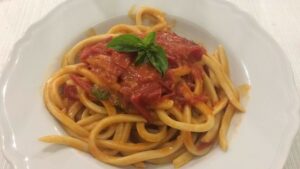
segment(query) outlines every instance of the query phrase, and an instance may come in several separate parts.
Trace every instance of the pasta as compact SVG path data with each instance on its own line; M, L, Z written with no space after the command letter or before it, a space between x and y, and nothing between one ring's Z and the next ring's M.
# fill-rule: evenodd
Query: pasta
M198 156L202 156L209 152L217 142L224 151L228 149L227 133L234 113L246 111L239 100L250 89L249 85L245 84L240 88L236 88L230 79L228 60L224 49L221 45L212 54L208 54L205 48L172 32L163 12L157 9L149 7L142 7L137 10L130 10L129 16L134 19L135 25L120 24L112 26L105 34L97 35L95 30L90 29L87 34L87 38L79 42L66 52L62 60L61 68L51 76L45 84L44 93L45 104L50 113L61 123L68 136L52 135L39 138L43 142L66 145L90 154L100 161L117 166L125 166L132 165L139 168L144 168L147 163L157 164L172 163L175 168L179 168ZM143 42L144 46L128 44L109 49L109 44L119 37L125 37L134 41ZM167 61L159 57L166 55ZM128 52L120 52L121 49Z

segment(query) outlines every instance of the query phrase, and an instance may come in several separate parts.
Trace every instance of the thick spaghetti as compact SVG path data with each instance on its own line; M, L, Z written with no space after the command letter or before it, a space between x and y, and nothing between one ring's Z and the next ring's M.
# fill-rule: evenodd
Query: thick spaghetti
M223 47L219 46L213 54L209 55L205 48L172 32L163 12L149 7L143 7L136 11L131 10L130 15L135 21L135 25L118 24L112 27L106 34L92 35L73 46L64 56L61 68L48 79L44 91L44 99L47 108L51 113L62 125L69 136L50 135L39 139L44 142L67 145L91 154L97 159L106 163L119 166L132 165L143 168L146 163L160 164L165 163L173 163L175 169L185 164L197 156L201 156L209 152L217 141L223 150L227 150L228 146L226 137L230 122L235 112L243 112L244 108L239 101L240 94L231 81L228 61ZM163 48L168 60L167 70L161 74L154 67L156 63L150 59L140 64L135 64L133 58L138 57L136 51L130 52L118 52L107 45L115 38L125 34L132 34L142 38L153 32L156 32L155 44L157 48ZM245 85L240 89L248 90L249 86Z

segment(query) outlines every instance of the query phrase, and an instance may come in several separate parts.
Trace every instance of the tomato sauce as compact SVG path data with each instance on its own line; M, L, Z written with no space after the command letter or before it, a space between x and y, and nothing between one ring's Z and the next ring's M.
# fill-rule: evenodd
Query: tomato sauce
M168 60L171 67L177 67L178 65L187 64L194 62L201 59L202 55L206 52L205 48L191 41L179 36L173 32L158 32L156 41L159 45L163 47L167 54Z
M83 49L80 55L80 61L86 64L88 68L98 76L108 87L116 83L120 85L120 88L116 91L110 91L119 98L127 110L131 110L135 113L140 114L148 120L151 120L151 107L159 102L164 98L171 98L176 101L181 102L184 98L185 93L180 90L181 86L175 83L174 77L169 70L177 67L181 65L192 65L195 61L199 61L206 50L197 44L178 35L172 32L157 32L156 43L162 47L166 52L169 64L169 69L163 77L157 70L149 64L134 65L134 60L137 53L125 53L117 52L112 49L105 47L111 38L102 41ZM88 84L84 84L82 80L75 76L71 78L85 90L89 90L91 86ZM191 72L201 79L201 71L197 70ZM71 92L70 96L74 99L73 88L67 88L65 90ZM188 77L183 77L192 84L193 78L186 76Z

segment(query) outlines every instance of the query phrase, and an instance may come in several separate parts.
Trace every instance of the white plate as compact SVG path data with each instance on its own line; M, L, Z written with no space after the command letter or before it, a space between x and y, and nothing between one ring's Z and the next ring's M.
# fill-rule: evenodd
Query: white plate
M222 168L235 169L281 169L286 158L293 138L298 127L298 116L299 100L296 92L291 69L285 56L280 48L269 35L261 29L254 20L231 4L218 0L174 0L170 1L148 0L103 0L99 1L93 0L73 0L62 4L37 23L31 27L20 41L15 46L0 83L1 92L0 109L0 122L2 129L3 152L16 169L51 169L55 168L64 169L80 169L115 168L95 160L90 156L70 148L54 145L50 146L37 140L41 136L51 134L64 134L63 130L53 117L48 113L43 104L42 93L43 84L53 71L58 69L62 53L76 42L81 39L84 31L97 24L97 28L100 33L113 24L119 22L127 22L126 16L127 12L133 4L151 5L159 8L172 16L176 21L175 31L182 35L194 40L202 42L210 50L216 47L219 43L224 45L230 57L231 71L235 84L246 82L250 83L252 87L250 98L247 105L247 112L234 118L229 134L230 144L229 152L225 153L216 148L209 155L194 160L183 168L193 168L218 169ZM164 169L170 166L159 166Z

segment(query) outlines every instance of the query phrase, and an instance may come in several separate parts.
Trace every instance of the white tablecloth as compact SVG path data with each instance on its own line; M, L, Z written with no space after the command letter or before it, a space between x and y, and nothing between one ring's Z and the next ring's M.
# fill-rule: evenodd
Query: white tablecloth
M297 88L300 89L300 0L229 0L254 17L274 38L284 50L291 62L294 71ZM42 17L59 4L65 0L0 0L0 75L7 60L14 43L21 37L30 25ZM284 169L300 169L300 132L298 132L293 144L292 148ZM0 149L0 169L9 169L10 167L9 163L5 160Z

